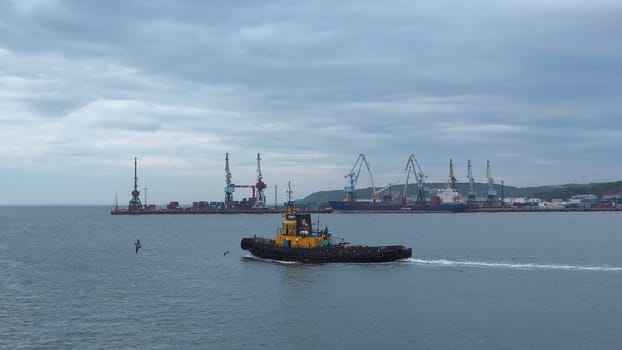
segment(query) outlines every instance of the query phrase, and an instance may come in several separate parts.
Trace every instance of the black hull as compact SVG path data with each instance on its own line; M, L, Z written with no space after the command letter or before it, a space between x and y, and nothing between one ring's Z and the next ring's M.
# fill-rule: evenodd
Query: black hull
M373 263L388 262L406 259L412 257L412 248L407 248L401 245L391 246L361 246L347 245L343 246L339 245L322 247L309 249L305 248L282 247L276 246L274 240L262 238L243 238L241 242L241 249L250 251L252 255L261 258L282 261L286 261L306 263Z

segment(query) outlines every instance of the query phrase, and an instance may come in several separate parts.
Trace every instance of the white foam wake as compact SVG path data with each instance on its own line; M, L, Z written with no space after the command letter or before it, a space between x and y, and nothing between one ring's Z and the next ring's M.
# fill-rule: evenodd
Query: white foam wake
M554 270L577 271L619 272L622 272L622 266L611 266L607 265L601 266L565 265L533 263L518 263L496 262L461 261L447 260L446 259L432 260L409 258L408 261L419 265L438 266L456 267L475 268L487 268L510 269L535 270Z
M283 261L279 260L267 259L262 258L251 255L246 255L242 257L250 260L256 260L270 262L282 264L298 264L298 262L292 261Z

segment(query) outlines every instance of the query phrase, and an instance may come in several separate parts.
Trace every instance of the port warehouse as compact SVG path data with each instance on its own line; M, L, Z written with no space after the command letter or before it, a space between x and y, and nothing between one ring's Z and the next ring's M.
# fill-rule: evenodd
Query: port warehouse
M614 208L622 208L619 197L608 196L605 198L598 198L596 195L576 195L572 197L567 201L560 199L554 199L551 201L543 201L538 198L508 198L504 200L504 206L509 207L522 207L545 208L575 208L579 209Z

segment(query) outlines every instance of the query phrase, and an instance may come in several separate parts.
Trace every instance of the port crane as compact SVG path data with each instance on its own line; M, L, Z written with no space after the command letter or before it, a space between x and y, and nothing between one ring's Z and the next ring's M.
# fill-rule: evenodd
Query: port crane
M488 189L488 193L486 203L486 207L489 208L493 208L497 207L497 193L495 189L494 188L494 180L491 173L490 161L488 159L487 161L487 169Z
M264 208L266 204L266 200L265 196L264 191L267 187L263 180L260 163L261 158L259 153L257 153L257 170L258 178L257 182L255 186L257 193L256 201L254 207L260 208Z
M416 205L426 205L425 193L424 184L425 186L424 179L428 177L423 173L423 172L413 153L408 158L405 169L406 175L405 183L402 198L402 204L406 205L407 194L408 190L409 180L411 172L414 174L417 182L417 192Z
M453 162L451 158L450 159L450 166L449 179L448 184L449 188L453 189L457 189L457 180L454 175L453 166Z
M138 190L137 181L138 180L137 175L137 158L135 157L134 167L135 172L134 181L134 188L132 192L131 191L132 198L129 202L129 204L128 209L134 211L143 209L143 206L140 199L140 191Z
M474 179L472 173L472 169L471 162L472 161L468 160L468 164L467 177L469 181L469 192L467 202L467 206L471 207L476 206L476 193L474 189L475 180Z
M230 154L226 153L226 156L225 161L226 159L225 170L226 175L225 180L226 180L225 193L225 208L232 208L233 204L233 193L235 190L235 186L232 182L232 176L230 171L229 160L229 155Z
M113 207L114 211L119 211L118 194L115 194L115 196L113 202Z
M370 177L372 193L372 201L375 206L377 199L377 195L370 166L365 157L361 152L358 157L352 169L344 178L349 178L348 182L349 186L347 186L343 189L346 195L345 201L351 203L355 203L356 200L355 189L360 173L363 164L365 164Z

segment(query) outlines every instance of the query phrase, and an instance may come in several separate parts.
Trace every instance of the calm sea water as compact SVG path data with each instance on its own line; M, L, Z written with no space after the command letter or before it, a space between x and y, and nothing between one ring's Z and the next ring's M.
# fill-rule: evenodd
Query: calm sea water
M106 207L25 207L0 209L0 349L105 349L120 348L161 349L536 349L619 349L622 343L622 213L536 213L381 215L319 215L320 223L355 244L402 244L413 247L414 257L408 261L382 264L332 264L318 265L286 264L250 258L238 245L243 235L273 235L281 220L278 215L110 216ZM133 242L139 237L144 248L135 255Z

